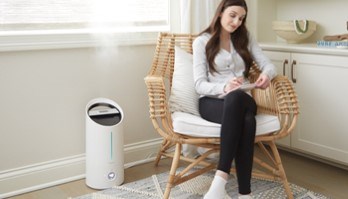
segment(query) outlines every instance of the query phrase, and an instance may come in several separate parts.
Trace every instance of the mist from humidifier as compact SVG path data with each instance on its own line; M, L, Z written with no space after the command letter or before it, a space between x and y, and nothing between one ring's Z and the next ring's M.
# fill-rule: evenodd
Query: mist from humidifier
M129 15L130 9L129 5L126 2L128 1L102 0L93 0L93 3L91 7L92 16L89 23L89 28L92 33L91 35L95 44L95 64L99 87L100 89L100 95L105 95L106 89L111 82L114 77L112 77L113 72L117 66L118 39L115 33L120 32L121 28L121 19L123 22L125 16Z

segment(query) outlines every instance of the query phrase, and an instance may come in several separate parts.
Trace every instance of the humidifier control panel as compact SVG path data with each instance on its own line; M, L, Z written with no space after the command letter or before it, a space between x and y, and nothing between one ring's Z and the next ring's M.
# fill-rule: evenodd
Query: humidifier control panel
M99 116L113 114L120 114L120 112L115 108L108 108L108 109L92 110L89 111L89 116Z

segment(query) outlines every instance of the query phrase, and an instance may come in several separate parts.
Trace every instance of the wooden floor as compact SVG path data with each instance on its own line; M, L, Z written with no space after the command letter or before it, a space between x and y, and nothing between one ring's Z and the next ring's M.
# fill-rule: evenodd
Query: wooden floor
M285 151L281 151L281 156L289 182L296 184L316 192L321 193L331 198L338 199L344 199L348 198L348 171L297 155ZM65 199L69 197L74 197L97 191L87 187L84 180L79 180L73 182L37 191L13 197L11 199ZM134 181L148 177L156 173L161 173L170 169L170 160L162 160L159 166L155 167L153 163L149 163L132 167L125 170L125 183Z

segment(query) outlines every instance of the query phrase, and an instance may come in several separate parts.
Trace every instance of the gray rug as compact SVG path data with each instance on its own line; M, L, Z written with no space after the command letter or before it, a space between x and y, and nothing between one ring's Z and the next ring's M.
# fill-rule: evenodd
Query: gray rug
M159 174L137 181L90 194L77 197L73 199L147 199L162 198L165 188L168 175L168 171L164 173ZM214 175L214 172L209 172L188 181L177 186L172 189L170 197L173 199L201 199L209 187ZM253 178L251 184L253 198L258 199L278 199L287 198L281 183L273 181ZM290 184L291 189L296 199L328 199L324 195L318 194L296 185ZM228 195L233 198L237 198L238 192L236 178L232 176L226 186Z

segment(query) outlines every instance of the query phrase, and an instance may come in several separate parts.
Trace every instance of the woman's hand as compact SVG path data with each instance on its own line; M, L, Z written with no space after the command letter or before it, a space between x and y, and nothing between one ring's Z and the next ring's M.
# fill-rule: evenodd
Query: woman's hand
M270 82L270 80L268 76L264 74L260 74L260 75L256 81L255 84L257 88L265 89L269 86Z
M232 78L229 82L227 82L224 88L224 92L227 93L237 89L243 84L244 80L244 78L242 77L236 77Z

